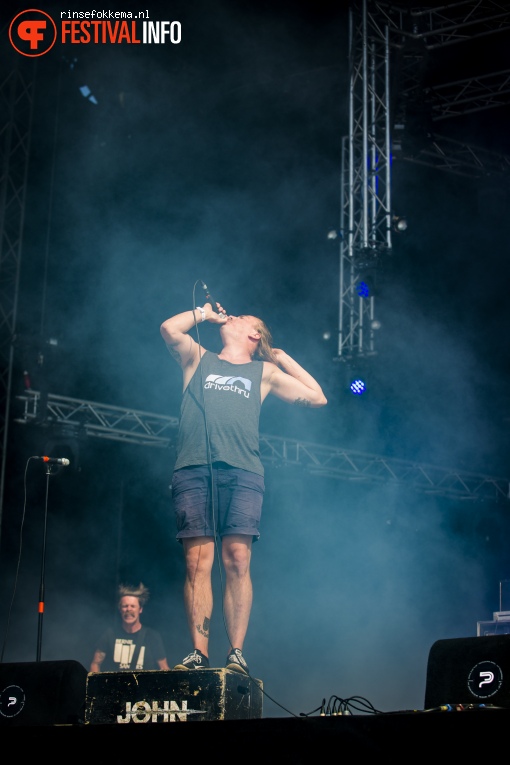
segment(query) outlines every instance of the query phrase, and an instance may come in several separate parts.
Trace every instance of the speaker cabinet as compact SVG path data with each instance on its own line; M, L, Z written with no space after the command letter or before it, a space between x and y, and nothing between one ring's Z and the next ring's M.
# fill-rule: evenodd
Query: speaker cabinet
M432 646L429 653L426 682L425 708L430 709L446 705L470 705L481 706L488 705L510 709L510 635L492 636L438 640Z
M5 726L74 724L84 720L87 671L79 662L71 660L51 661L12 663L0 664L0 725Z
M262 682L224 668L191 670L154 670L89 673L87 680L85 723L112 724L153 724L207 720L235 720L261 718L262 714Z

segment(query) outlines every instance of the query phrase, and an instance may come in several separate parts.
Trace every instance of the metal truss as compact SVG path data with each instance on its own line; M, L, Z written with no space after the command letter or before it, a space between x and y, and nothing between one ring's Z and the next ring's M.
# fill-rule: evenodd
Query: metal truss
M427 145L417 148L414 154L403 153L399 160L428 166L461 176L472 178L502 176L508 176L510 172L510 155L500 154L467 143L454 140L445 136L435 134Z
M21 61L22 56L13 59L12 67L5 67L0 86L0 308L0 440L2 452L0 486L0 525L1 523L5 478L9 418L13 369L14 340L16 328L25 203L30 142L34 98L33 87L33 62ZM10 47L5 43L4 48Z
M508 4L491 0L468 0L432 8L409 9L376 0L355 0L351 3L349 48L350 68L349 93L349 135L343 138L341 178L338 359L348 362L376 355L375 341L378 329L374 291L378 269L383 268L392 247L393 224L397 217L392 210L391 167L393 159L425 165L456 174L471 177L507 173L510 169L510 158L434 134L432 122L504 105L510 102L510 72L506 71L426 88L423 84L425 53L436 48L510 30L510 11Z
M377 17L381 26L387 25L393 44L401 44L407 39L422 40L428 50L463 42L487 35L510 30L510 10L505 0L466 0L443 5L436 8L419 7L414 9L404 8L394 4L375 0L372 4L373 12Z
M260 451L262 462L268 466L294 468L319 476L353 482L386 483L409 487L419 492L440 497L475 500L496 501L509 499L509 479L495 477L424 464L275 436L260 434ZM167 448L175 444L178 426L177 418L50 394L45 396L33 391L16 397L22 404L22 411L14 422L22 424L34 424L42 426L60 426L67 435L101 438L119 442L163 448Z
M367 1L363 0L361 8L350 11L349 137L343 146L341 215L340 226L340 287L338 356L349 359L373 354L375 320L373 287L363 278L366 274L377 269L391 248L390 120L389 97L389 40L387 27L381 31L375 17L368 10Z
M167 447L171 444L178 426L178 419L161 415L52 394L42 395L38 392L31 391L16 397L24 405L23 412L13 420L17 423L32 423L45 426L58 425L64 427L67 435L88 436L146 446Z
M431 87L425 95L431 95L432 121L438 121L467 114L510 105L510 70L503 71L443 84Z

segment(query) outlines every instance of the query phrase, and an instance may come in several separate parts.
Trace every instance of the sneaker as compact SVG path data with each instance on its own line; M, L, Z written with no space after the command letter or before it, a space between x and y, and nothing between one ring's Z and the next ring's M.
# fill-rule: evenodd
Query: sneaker
M249 671L248 666L244 658L240 649L234 647L229 654L226 661L225 667L230 670L249 675Z
M205 669L209 668L209 659L202 652L196 649L186 656L181 663L174 666L175 670Z

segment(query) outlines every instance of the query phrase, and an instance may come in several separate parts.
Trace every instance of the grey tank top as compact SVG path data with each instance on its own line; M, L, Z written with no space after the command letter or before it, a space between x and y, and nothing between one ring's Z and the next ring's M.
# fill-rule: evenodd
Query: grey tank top
M212 462L221 462L259 474L264 475L259 449L259 423L261 404L261 384L264 361L254 361L243 364L235 364L219 359L217 353L205 352L197 369L183 394L181 407L177 454L174 470L193 465L203 465L208 463L205 420L210 443L211 457Z

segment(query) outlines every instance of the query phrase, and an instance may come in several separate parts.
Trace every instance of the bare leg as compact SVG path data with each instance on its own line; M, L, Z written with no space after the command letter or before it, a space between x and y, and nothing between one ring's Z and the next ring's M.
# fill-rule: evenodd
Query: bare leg
M199 649L204 655L208 656L209 633L213 604L211 573L214 559L214 542L210 537L183 538L186 566L186 577L184 587L184 600L193 647Z
M224 599L224 608L229 638L231 642L231 648L238 648L242 650L248 626L251 611L253 595L250 571L252 537L245 535L229 535L222 538L222 556L226 577Z

